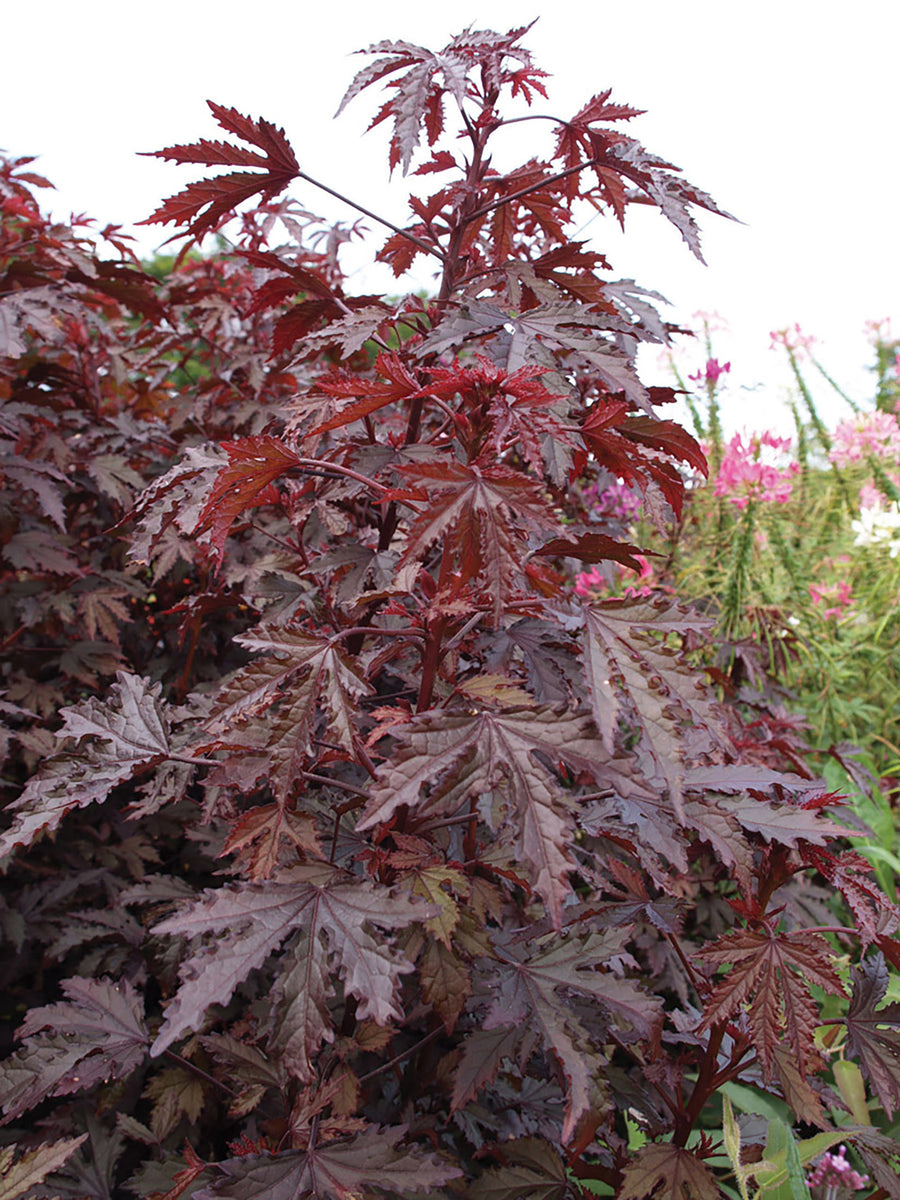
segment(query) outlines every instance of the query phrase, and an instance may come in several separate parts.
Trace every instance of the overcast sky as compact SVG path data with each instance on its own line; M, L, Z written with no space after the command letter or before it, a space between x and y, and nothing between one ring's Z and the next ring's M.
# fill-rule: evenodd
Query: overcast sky
M900 252L898 248L898 66L900 15L899 0L859 0L848 6L813 0L761 0L739 5L718 0L572 0L551 5L535 0L453 0L451 4L382 5L356 0L241 0L154 0L153 5L116 0L47 0L38 8L5 7L0 145L15 155L33 154L58 191L46 194L56 216L84 210L100 221L131 225L196 176L187 168L135 156L136 152L219 134L204 105L207 97L284 126L304 170L399 222L406 214L403 179L387 180L385 126L362 138L377 96L362 96L334 123L331 117L351 76L365 60L347 56L381 38L400 38L438 49L465 25L505 30L540 18L526 38L540 66L550 72L549 99L533 109L567 117L607 86L621 102L649 110L628 128L648 149L667 158L744 224L703 214L705 268L694 260L674 229L650 210L635 210L623 237L609 219L596 219L583 234L612 261L615 277L632 277L671 300L670 318L689 323L695 310L717 311L732 327L716 344L719 359L733 361L727 416L732 427L779 424L778 403L787 375L769 344L769 331L796 323L819 339L818 355L841 384L861 401L871 396L865 321L890 317L900 336ZM291 193L312 210L346 220L354 215L302 184ZM518 154L524 159L539 150L544 123L533 124ZM840 415L840 403L817 383L816 393L831 418ZM143 226L140 245L147 253L167 235ZM653 358L643 364L646 383L665 382ZM699 347L684 358L693 370L704 360ZM375 278L363 268L357 278L370 289Z

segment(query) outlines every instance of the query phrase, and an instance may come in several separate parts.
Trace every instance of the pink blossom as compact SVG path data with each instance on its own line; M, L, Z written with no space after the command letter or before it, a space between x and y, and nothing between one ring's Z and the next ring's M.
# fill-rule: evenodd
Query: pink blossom
M770 331L770 350L782 346L787 350L795 352L799 350L810 351L817 339L813 336L804 334L796 322L793 327L780 330Z
M697 310L692 315L692 320L701 322L708 333L727 331L730 327L728 321L717 311L709 312L702 310Z
M827 1151L820 1159L808 1176L807 1182L810 1187L818 1187L823 1186L827 1189L844 1188L850 1190L860 1190L868 1184L870 1178L866 1175L861 1175L852 1168L845 1156L846 1146L840 1145L837 1155Z
M873 457L896 460L900 457L900 426L894 416L879 410L858 415L839 424L833 434L833 443L828 458L837 465L844 466Z
M839 581L832 584L809 584L809 592L814 606L819 607L825 605L830 601L834 602L829 606L823 608L822 616L826 619L843 617L852 604L851 585L846 581Z
M707 362L703 371L699 371L693 374L688 377L691 381L710 384L715 387L720 376L725 373L730 372L731 366L730 362L720 365L717 359L711 358Z
M885 502L885 494L879 486L872 479L862 485L858 496L860 508L877 508ZM900 492L900 474L893 472L887 475L891 482Z
M589 513L589 518L594 521L609 520L616 520L627 523L637 517L642 507L641 497L631 488L623 483L612 483L601 490L595 482L582 488L581 494Z
M608 589L608 582L596 565L589 571L581 572L576 576L574 588L576 594L585 597L589 597L597 593L604 594Z
M792 461L786 466L778 466L772 461L791 449L791 441L766 433L750 435L745 445L742 435L736 434L728 444L714 486L714 495L727 497L732 504L744 510L752 500L785 504L791 496L793 476L799 471L799 463Z
M588 598L598 598L608 593L611 587L599 567L595 566L590 571L579 573L576 577L574 588L576 594ZM621 596L629 598L642 598L652 595L654 590L661 587L655 577L652 565L648 561L644 555L634 555L640 566L638 581L644 581L643 587L628 586L623 589Z

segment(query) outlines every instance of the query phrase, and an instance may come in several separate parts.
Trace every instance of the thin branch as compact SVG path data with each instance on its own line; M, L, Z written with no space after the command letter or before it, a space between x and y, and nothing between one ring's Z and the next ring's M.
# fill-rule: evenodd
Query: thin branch
M436 829L467 823L472 819L472 814L468 811L464 813L437 821L429 822L423 831L430 832Z
M417 246L422 250L444 262L444 256L439 250L356 202L345 195L318 181L298 169L296 176L338 199L375 221L403 237Z
M348 477L382 494L389 492L390 488L350 468L324 460L302 458L297 460L296 469L308 474L320 475L329 478ZM419 507L417 502L398 497L396 501L390 503L400 502L418 513Z
M165 756L170 760L193 766L221 766L222 764L219 760L215 760L203 757L192 757L187 755L170 752Z
M341 780L311 772L303 771L298 772L302 777L311 781L331 785L340 789L368 800L369 794L366 790L345 782Z
M571 125L571 122L554 116L549 114L543 114L531 113L519 117L504 119L497 122L492 129L498 129L510 125L523 122L537 120L548 120L560 125Z
M444 648L445 654L462 641L466 635L484 619L484 612L478 612L468 619L464 625L445 643Z
M270 539L283 548L289 551L296 557L302 557L297 547L288 542L267 530L254 521L248 521L249 527Z
M599 165L601 161L599 158L592 158L549 177L534 185L529 186L474 210L463 218L462 224L467 224L507 204L593 166Z
M28 623L22 623L7 637L0 643L0 651L4 650L14 642L25 632L28 627Z
M693 966L687 957L680 943L675 935L667 932L664 936L667 942L674 950L692 983L698 996L702 1001L703 995L709 991L708 986L704 986L705 982L696 973Z
M358 1078L358 1083L362 1084L390 1069L399 1062L417 1052L438 1037L443 1031L443 1026L439 1026L418 1042L377 1068Z
M239 1094L227 1085L176 1052L166 1048L162 1053L178 1064L226 1093L233 1098Z
M353 479L375 490L383 493L389 491L389 488L354 470L326 460L299 458L296 466L307 472L331 476L345 476Z
M417 628L403 629L392 629L375 626L354 626L354 627L341 630L330 639L333 642L355 635L366 636L374 634L390 637L406 637L413 636L421 638L427 637L425 631Z

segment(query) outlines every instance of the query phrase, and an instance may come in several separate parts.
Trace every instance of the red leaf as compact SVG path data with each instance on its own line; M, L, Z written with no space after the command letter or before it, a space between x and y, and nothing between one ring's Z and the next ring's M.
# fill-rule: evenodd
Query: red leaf
M711 963L731 965L731 970L709 997L701 1030L738 1014L747 1004L750 1027L764 1077L771 1078L775 1069L775 1050L785 1043L789 1045L801 1072L814 1068L820 1059L814 1043L815 1028L820 1022L819 1010L810 992L811 985L815 985L834 995L843 995L843 986L830 961L833 952L821 935L803 930L793 933L779 933L766 929L759 932L743 930L732 931L700 951L698 956Z
M232 442L223 442L222 447L228 454L229 462L218 474L209 497L198 519L194 534L210 531L210 539L220 561L224 554L225 541L232 524L247 507L268 501L264 494L273 482L299 463L298 457L279 439L269 436L256 436Z
M299 166L284 132L264 119L254 121L232 109L207 101L211 111L223 128L260 149L262 154L232 144L204 139L189 145L175 145L148 155L185 163L199 163L210 166L254 166L262 169L254 172L232 172L190 184L181 192L167 199L143 224L175 222L186 225L186 231L197 238L218 227L224 217L244 201L260 192L264 201L275 197L298 175Z
M328 395L355 401L349 406L310 432L310 437L351 423L392 403L421 396L430 389L421 387L418 380L411 374L397 355L390 353L380 353L376 363L376 370L390 382L385 383L364 379L353 373L339 374L321 379L317 383L317 388Z
M616 561L636 571L641 571L641 564L633 555L641 553L640 548L631 544L620 542L604 534L593 532L575 534L571 537L557 537L546 543L535 553L542 556L565 557L575 557L583 562L594 563L611 560Z
M673 458L687 462L705 476L708 475L708 463L699 444L677 421L660 420L644 415L638 415L627 418L618 425L618 430L627 438L633 441L663 451Z

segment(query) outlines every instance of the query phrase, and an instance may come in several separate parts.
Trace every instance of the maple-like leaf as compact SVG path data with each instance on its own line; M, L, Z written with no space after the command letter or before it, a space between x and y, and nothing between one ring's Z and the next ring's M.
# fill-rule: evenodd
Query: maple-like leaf
M504 467L450 462L445 464L422 463L401 468L412 485L427 490L428 501L412 526L401 563L422 559L431 546L441 541L448 569L457 571L462 581L477 581L491 599L495 624L499 625L505 602L516 584L523 579L522 566L529 531L541 532L557 528L558 521L538 485L519 472Z
M694 206L733 220L731 214L720 208L710 196L684 179L673 165L647 151L635 139L618 137L611 145L609 140L593 136L591 141L600 179L605 167L630 180L640 188L679 231L691 251L700 262L704 262L700 247L699 228L692 212Z
M529 80L533 86L540 88L529 51L516 43L525 31L524 26L503 35L489 31L467 31L453 38L439 54L405 41L381 41L357 53L385 55L358 72L345 93L336 115L359 93L380 80L403 73L389 83L390 95L372 124L393 118L390 158L391 168L399 163L405 176L421 136L425 132L429 146L433 146L443 129L442 98L445 93L451 94L462 111L468 91L467 71L479 64L484 71L490 61L491 84L499 86L503 81L523 89ZM521 64L518 77L500 66L507 57Z
M141 564L150 564L158 554L165 534L172 528L186 537L194 533L201 514L207 506L208 498L219 474L228 461L227 456L217 446L188 446L182 459L147 487L140 496L131 515L136 518L130 554L132 561Z
M573 1194L566 1164L558 1150L547 1141L537 1138L520 1138L504 1142L498 1149L506 1165L484 1171L471 1185L468 1193L471 1200L568 1200Z
M685 774L684 747L680 723L690 719L711 748L715 746L729 751L733 749L721 718L694 671L676 653L651 634L691 628L701 632L709 629L710 621L675 606L650 602L611 601L585 609L585 665L595 719L608 751L612 753L619 717L623 714L622 695L630 702L630 713L636 717L648 760L644 773L649 781L656 776L668 789L675 813L682 818Z
M841 892L856 921L864 948L895 933L900 922L900 909L880 889L872 876L872 865L863 855L851 850L834 853L830 850L820 850L808 842L800 848L804 861L815 867L829 884Z
M617 427L617 432L627 439L663 452L671 458L686 462L705 477L709 470L706 458L698 442L677 422L659 419L645 415L635 415L625 418Z
M431 382L428 393L451 403L459 396L463 406L460 424L471 429L473 449L477 448L477 461L484 466L496 462L516 444L521 447L522 456L539 478L543 473L542 441L550 437L566 448L574 449L576 444L558 408L566 400L545 387L541 377L547 374L546 368L528 364L511 371L496 365L482 355L477 355L477 366L469 366L458 362L451 368L434 366L430 368Z
M813 1084L819 1082L816 1076L801 1068L789 1045L779 1045L774 1048L774 1060L776 1077L786 1101L790 1106L798 1119L823 1129L828 1128L830 1123L826 1115L820 1094L814 1089Z
M681 515L684 493L684 480L671 459L687 461L703 474L707 472L706 460L698 443L676 423L659 420L651 415L629 416L627 403L617 399L600 401L589 408L582 430L586 444L601 466L627 483L636 485L645 491L653 484L658 487L677 517ZM641 445L649 445L650 451L642 451ZM661 457L658 451L664 451L669 459Z
M207 1089L202 1079L184 1068L175 1066L167 1068L152 1076L143 1092L143 1097L153 1103L150 1119L150 1129L158 1141L164 1140L177 1126L183 1117L193 1124L198 1121L207 1098Z
M219 559L223 556L228 533L235 520L248 507L277 500L277 495L271 485L280 477L297 466L300 460L280 439L269 436L257 436L230 442L223 442L221 448L228 454L228 463L218 473L194 528L195 536L207 533Z
M469 970L464 960L441 942L432 939L427 944L420 961L418 970L423 999L433 1007L436 1014L443 1021L446 1032L451 1034L471 992L471 979Z
M511 312L488 300L466 299L452 312L424 340L418 351L420 357L453 349L474 336L490 340L486 348L487 356L511 373L526 365L538 364L554 372L554 383L559 379L563 392L568 390L560 369L560 360L579 359L596 375L610 393L623 392L630 403L650 412L650 394L638 378L632 358L620 347L610 331L622 322L616 318L590 311L582 304L563 302L547 304L519 313ZM634 467L635 454L621 456Z
M15 1200L28 1194L43 1181L46 1176L58 1170L87 1138L87 1133L76 1137L43 1144L27 1150L16 1160L15 1156L16 1146L7 1146L0 1150L0 1200Z
M99 1083L126 1077L141 1063L148 1049L149 1037L144 1023L141 997L127 981L113 983L106 979L93 980L76 977L62 982L67 1001L30 1010L16 1033L24 1045L0 1064L0 1104L8 1121L52 1095L65 1095L88 1089Z
M211 113L222 128L258 149L254 151L235 144L201 139L193 144L172 146L148 155L182 163L195 163L210 166L251 166L259 169L250 172L236 171L193 183L176 195L169 198L141 224L182 224L195 239L213 230L244 201L261 192L263 200L271 200L299 175L299 166L284 132L264 119L253 120L233 110L207 100Z
M403 804L420 817L452 816L470 796L485 796L484 817L498 835L497 847L508 861L528 867L532 885L545 901L556 925L560 923L563 904L570 891L567 878L575 863L570 848L574 829L572 816L564 805L562 791L540 757L552 762L569 757L595 762L600 749L585 718L544 708L531 708L499 713L489 710L474 714L425 713L398 731L399 748L377 771L370 800L356 828L361 831L387 820Z
M802 807L796 804L777 804L754 794L738 797L717 796L717 804L735 817L746 830L759 834L768 841L794 846L802 842L820 846L833 839L846 835L843 827L825 817L820 810ZM771 784L777 783L777 773L772 772Z
M632 982L599 968L622 949L630 928L554 938L526 947L511 945L495 949L500 962L493 985L494 1000L483 1022L484 1029L527 1024L538 1030L540 1042L551 1049L566 1077L567 1104L561 1139L568 1141L589 1103L590 1067L584 1044L588 1040L574 1012L563 1000L559 990L579 992L593 997L642 1037L649 1037L659 1021L662 1006L659 998L643 992Z
M307 930L306 950L311 977L331 975L333 961L348 993L357 997L359 1018L369 1017L381 1024L401 1016L398 992L400 976L414 969L389 940L373 936L372 927L397 928L433 915L428 905L397 897L372 883L347 877L340 871L321 863L293 867L263 884L233 885L206 891L200 900L154 927L154 932L199 937L207 932L228 933L228 937L201 945L181 966L182 985L166 1011L166 1019L151 1051L157 1056L187 1031L199 1028L206 1008L212 1003L227 1004L237 986L298 930Z
M606 561L616 561L636 571L641 571L641 564L634 556L640 553L640 547L627 543L621 542L607 535L594 531L567 530L565 534L543 544L535 553L542 556L563 557L571 557L587 563L596 563Z
M282 843L293 845L297 850L316 858L323 857L314 819L310 814L294 812L282 805L270 804L255 807L246 812L233 826L221 854L235 853L246 861L250 880L256 881L268 878L278 866Z
M0 470L8 483L18 489L26 489L34 494L43 513L62 531L66 531L66 518L60 484L65 481L65 474L51 463L28 459L14 453L0 453ZM12 443L0 442L0 448L13 450Z
M214 1165L220 1174L215 1184L194 1193L194 1200L299 1200L306 1197L318 1200L348 1200L370 1189L387 1190L403 1194L435 1188L461 1175L459 1169L413 1147L405 1149L398 1146L406 1131L405 1125L391 1129L369 1128L349 1139L270 1155L250 1155L228 1159Z
M888 988L889 976L883 955L879 952L852 969L853 990L846 1018L849 1051L858 1057L862 1069L871 1082L889 1119L900 1105L900 1003L891 1003L878 1010L877 1005L883 1000Z
M655 1200L719 1200L721 1193L715 1178L709 1169L695 1153L670 1143L650 1143L638 1149L624 1169L622 1186L618 1194L618 1200L642 1200L652 1194Z
M771 1078L775 1067L775 1051L783 1042L789 1045L801 1071L818 1062L814 1041L815 1030L820 1021L818 1008L810 990L813 984L834 995L843 995L843 986L831 963L833 952L821 934L804 931L778 933L770 929L755 931L746 929L733 931L698 951L698 957L713 965L726 965L732 968L708 998L701 1027L705 1029L740 1012L746 1004L751 1032L765 1078Z
M488 664L493 668L507 664L510 659L521 654L527 671L529 685L539 702L552 705L567 704L580 678L580 670L559 627L551 622L526 618L490 634Z
M493 1081L505 1059L512 1061L518 1056L522 1059L529 1057L534 1044L529 1045L529 1033L516 1025L499 1025L490 1029L477 1029L466 1038L463 1044L455 1076L451 1105L454 1111L461 1108L473 1100L480 1090Z
M0 836L0 857L9 853L18 845L28 845L40 831L53 831L68 812L106 798L114 787L139 771L166 758L171 750L160 696L161 686L136 675L119 672L106 703L90 698L62 711L63 726L59 736L79 743L47 759L9 808L14 814L13 825Z
M336 640L317 637L282 627L261 625L235 639L248 649L267 651L269 656L253 661L226 681L215 701L206 726L211 733L219 733L270 709L276 701L281 701L275 713L269 713L262 728L271 762L270 778L280 799L287 798L306 760L317 721L324 716L329 735L354 756L357 736L357 701L372 689L352 661L347 657Z
M361 378L356 374L335 374L321 378L315 384L317 390L340 400L352 402L342 406L336 414L310 431L310 437L357 421L390 404L421 397L431 391L427 385L423 386L396 354L381 352L374 366L385 382Z
M333 992L329 960L310 939L316 937L316 931L302 928L284 957L272 993L267 1047L270 1054L279 1057L285 1070L305 1084L312 1084L316 1077L314 1066L315 1056L321 1046L334 1040L331 1015L328 1004Z

